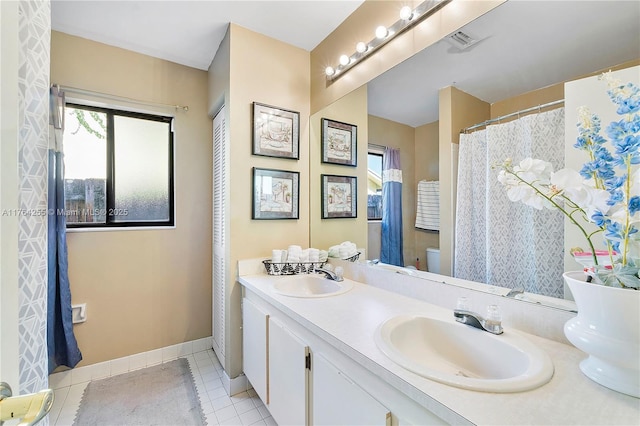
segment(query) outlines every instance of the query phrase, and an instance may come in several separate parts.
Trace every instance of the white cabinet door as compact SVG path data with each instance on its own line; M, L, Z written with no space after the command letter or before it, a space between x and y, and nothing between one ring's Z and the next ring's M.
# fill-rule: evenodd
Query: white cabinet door
M391 415L390 411L346 376L343 372L339 370L318 354L314 354L311 368L312 376L312 401L311 408L313 425L329 425L333 426L342 425L391 425Z
M279 426L295 425L299 426L307 424L307 397L308 371L306 367L306 360L309 353L309 347L274 318L269 318L269 325L269 400L268 409Z
M268 323L269 315L258 307L248 299L244 298L242 314L243 318L243 369L246 376L261 400L268 405L268 348L267 344L268 340Z

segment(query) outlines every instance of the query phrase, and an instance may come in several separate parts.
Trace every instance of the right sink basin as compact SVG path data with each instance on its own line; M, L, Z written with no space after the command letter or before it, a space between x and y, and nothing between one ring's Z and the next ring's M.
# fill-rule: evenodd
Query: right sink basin
M536 388L548 382L553 375L554 369L551 360L547 354L522 336L508 330L499 336L453 321L447 321L419 315L401 315L389 319L378 327L375 337L378 348L391 360L404 368L429 379L453 386L470 390L502 393L524 391Z

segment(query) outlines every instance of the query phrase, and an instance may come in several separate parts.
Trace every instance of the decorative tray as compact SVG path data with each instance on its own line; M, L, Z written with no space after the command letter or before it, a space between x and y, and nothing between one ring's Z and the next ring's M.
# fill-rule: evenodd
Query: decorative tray
M322 268L326 262L289 262L275 263L270 260L264 260L263 263L268 274L271 275L284 275L305 274L314 273L316 268Z

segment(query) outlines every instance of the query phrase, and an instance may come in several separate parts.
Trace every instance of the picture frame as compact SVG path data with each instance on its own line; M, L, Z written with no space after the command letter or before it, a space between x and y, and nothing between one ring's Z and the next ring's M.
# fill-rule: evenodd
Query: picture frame
M299 172L282 170L268 169L253 167L252 172L253 177L252 181L253 191L252 214L252 219L259 220L288 219L299 219Z
M345 123L333 120L321 118L321 129L322 163L336 164L357 167L357 126L352 124Z
M322 219L347 218L357 218L357 177L353 176L345 176L321 174L321 191Z
M253 125L252 138L252 154L256 155L292 159L299 160L299 112L289 110L256 102L252 102L252 121Z

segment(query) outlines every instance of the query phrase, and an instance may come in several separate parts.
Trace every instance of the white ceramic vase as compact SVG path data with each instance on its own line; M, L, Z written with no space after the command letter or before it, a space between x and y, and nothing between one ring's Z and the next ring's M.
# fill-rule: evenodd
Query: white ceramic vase
M590 356L580 363L580 368L584 374L592 380L606 387L625 394L640 398L640 291L610 287L586 282L584 272L566 272L563 276L574 297L578 312L577 316L566 322L564 329L565 335L572 344Z

